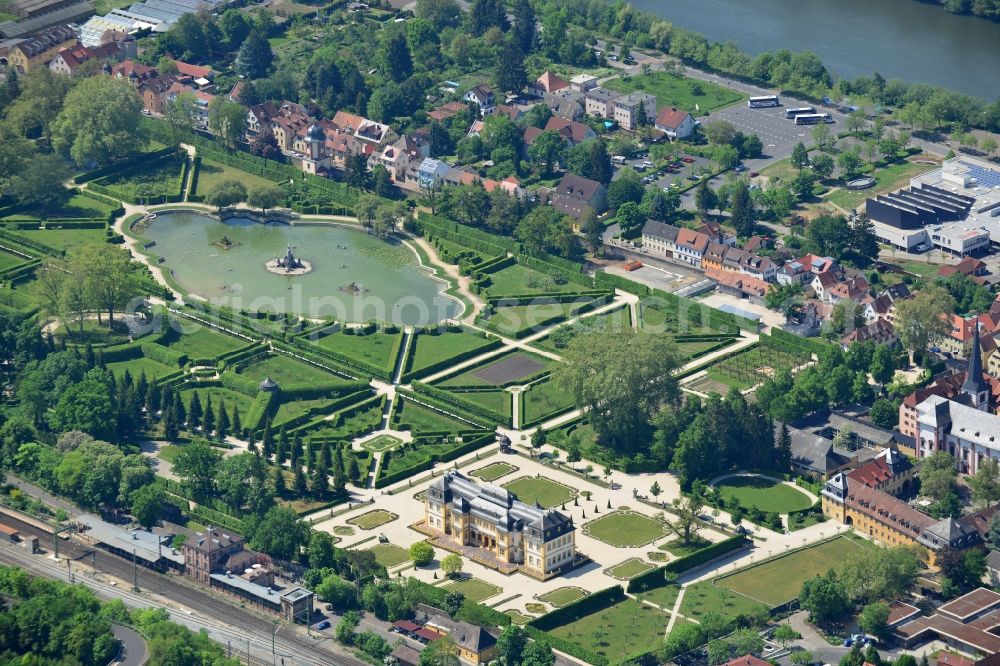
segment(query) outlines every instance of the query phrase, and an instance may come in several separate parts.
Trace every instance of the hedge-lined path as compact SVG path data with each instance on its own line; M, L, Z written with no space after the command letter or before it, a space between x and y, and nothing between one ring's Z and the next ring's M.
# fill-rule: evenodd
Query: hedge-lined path
M469 277L462 275L456 265L447 263L440 259L436 249L423 238L414 236L405 232L401 234L409 241L421 248L426 254L433 267L439 269L455 282L458 292L473 305L471 312L466 313L460 321L467 324L472 324L485 305L485 301L477 294L472 291L470 287L471 281Z

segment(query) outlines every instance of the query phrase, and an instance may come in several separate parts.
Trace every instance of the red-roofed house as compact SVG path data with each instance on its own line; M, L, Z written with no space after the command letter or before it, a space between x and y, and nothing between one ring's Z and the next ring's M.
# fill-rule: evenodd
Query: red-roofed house
M678 232L677 238L675 246L674 258L697 267L701 266L702 257L707 248L710 241L709 237L702 233L685 228L680 228Z
M742 299L746 299L753 303L762 305L771 285L764 281L751 276L713 268L705 271L705 277L715 281L719 291ZM681 233L678 237L679 244Z
M120 78L127 79L132 85L137 87L140 83L158 76L158 72L154 67L150 67L134 61L130 59L126 60L113 66L112 67L111 75L116 78Z
M770 663L764 660L749 654L748 655L742 656L732 660L726 663L725 666L770 666Z
M544 131L556 131L572 146L587 140L596 138L596 134L590 126L559 117L553 116L547 121Z
M429 118L441 122L456 116L467 112L469 107L468 103L453 101L444 104L434 109L427 114Z
M684 139L690 136L694 131L696 126L693 119L689 113L685 111L679 110L675 107L665 107L657 114L654 126L672 140L679 139Z
M209 83L214 76L214 72L210 67L193 65L179 60L173 60L174 65L177 67L177 71L180 76L190 77L196 80L202 79Z
M534 82L529 86L531 90L540 96L546 93L553 93L568 88L569 84L558 76L547 70Z

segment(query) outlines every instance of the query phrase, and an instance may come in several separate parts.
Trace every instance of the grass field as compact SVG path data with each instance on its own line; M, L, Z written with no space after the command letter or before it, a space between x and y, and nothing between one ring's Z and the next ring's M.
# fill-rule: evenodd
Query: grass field
M378 544L368 550L374 554L376 562L387 568L398 566L410 560L408 551L402 547L392 544Z
M617 547L638 547L656 540L666 535L666 530L660 522L642 514L623 510L619 510L596 519L584 525L584 533L592 537Z
M544 508L550 508L573 500L577 493L574 489L546 478L522 477L502 486L514 494L521 501L533 506L536 502Z
M588 593L584 589L577 587L563 587L551 591L538 597L538 600L549 604L557 608L561 607L585 597Z
M85 247L104 245L107 237L104 229L33 229L31 230L17 230L16 234L53 248L65 250L69 254L79 251Z
M517 625L522 625L526 623L532 619L532 616L523 614L516 610L509 610L504 613L510 617L512 624Z
M533 346L557 353L561 352L573 338L579 335L592 332L601 332L612 335L631 329L632 325L630 308L626 306L613 311L591 316L585 316L572 324L561 327L540 340L532 342Z
M760 601L771 606L783 603L797 596L804 581L814 576L824 574L829 570L838 568L848 556L860 548L867 547L860 542L843 536L818 545L794 551L788 554L715 580L716 586L723 587Z
M385 451L397 449L403 444L402 440L390 435L381 435L370 440L364 442L360 445L364 449L376 453L380 453Z
M681 589L676 583L655 588L644 592L637 593L636 597L641 600L650 602L666 610L672 610Z
M717 613L725 617L731 618L742 613L765 605L755 600L720 586L710 580L697 583L687 588L681 604L680 613L698 621L708 613Z
M465 422L452 418L445 414L428 408L403 398L398 398L394 411L393 422L401 425L402 429L411 429L415 432L430 431L437 431L460 432L475 429L475 427Z
M877 182L874 186L865 190L850 190L843 188L833 191L823 199L847 210L855 209L863 203L866 198L891 191L908 184L911 178L922 173L933 170L936 166L925 164L918 164L911 162L902 162L878 169L867 175L875 178Z
M901 268L908 272L925 277L932 278L937 275L939 269L941 264L931 263L924 261L908 260L910 261L897 262Z
M685 545L678 539L672 540L658 546L659 550L668 552L677 557L683 557L708 546L712 543L706 539L698 538L694 538L690 543Z
M495 297L576 293L580 291L580 286L573 284L557 284L554 278L536 270L515 264L490 274L491 285L485 289L490 297Z
M742 506L747 508L754 507L766 512L777 512L783 514L805 509L812 507L812 502L806 494L783 483L760 477L731 477L715 485L728 503L733 497L737 498Z
M547 303L496 307L490 319L478 322L489 329L497 331L509 336L516 332L521 333L525 331L537 332L560 321L570 318L574 309L578 307L578 303Z
M704 115L713 110L729 106L747 98L745 95L709 82L676 76L663 72L651 72L650 74L612 79L604 83L605 87L622 92L628 93L639 90L655 95L657 108L672 106L685 110L694 115Z
M681 320L681 313L659 300L651 297L640 302L639 309L640 327L648 333L670 333L686 335L717 335L721 332L706 326L702 326L697 320Z
M619 564L609 568L606 573L612 577L621 580L628 580L657 567L638 558L631 558Z
M117 376L122 375L127 369L133 377L137 379L143 372L149 380L177 371L177 367L171 367L157 361L143 357L116 362L108 363L105 365L111 372Z
M203 159L201 165L195 194L204 195L224 180L236 180L242 183L247 189L262 188L273 186L274 182L259 176L242 171L230 166Z
M371 530L398 519L398 515L381 509L370 511L350 519L346 522L363 530Z
M169 444L167 445L161 446L156 455L156 457L169 463L172 464L183 447L178 445Z
M399 342L402 337L402 333L393 334L377 332L366 335L349 335L339 332L319 338L315 344L321 348L332 350L371 364L390 374L394 368L399 349Z
M530 386L523 395L523 411L520 415L521 425L532 424L571 409L575 404L573 395L549 379Z
M414 338L407 363L406 372L413 373L418 376L425 368L429 368L441 362L489 345L491 341L481 334L463 331L443 331L435 335L421 333Z
M503 390L495 390L493 391L476 391L454 392L457 397L463 400L470 402L506 415L510 415L512 411L512 394Z
M30 260L8 252L0 251L0 270L6 270L25 263Z
M308 384L321 382L326 383L331 382L346 381L339 377L285 355L276 354L270 356L262 362L247 366L241 370L241 376L257 381L262 381L265 377L269 377L281 385Z
M452 592L460 592L468 599L477 602L487 599L503 592L502 588L476 578L471 577L453 581L443 585L442 587Z
M618 603L580 618L572 622L553 629L547 632L605 656L614 661L626 654L656 648L662 641L670 615L632 599L626 599Z
M192 330L185 332L165 344L175 351L186 354L191 358L214 358L222 354L239 349L247 345L246 341L221 333L200 325L192 325L186 321L182 324L184 331Z
M485 482L490 483L500 478L517 470L518 468L508 463L500 462L495 462L470 472L470 476L478 478Z
M272 420L272 428L279 428L282 424L299 417L306 413L313 408L320 408L331 403L330 399L326 398L318 399L286 401L281 402Z

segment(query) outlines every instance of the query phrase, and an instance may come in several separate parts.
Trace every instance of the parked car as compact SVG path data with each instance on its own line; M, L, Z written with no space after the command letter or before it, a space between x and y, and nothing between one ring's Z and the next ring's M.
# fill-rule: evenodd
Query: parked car
M734 171L738 173L742 173L742 172L746 171L746 167L741 164L739 164L734 167Z
M755 171L751 171L750 174L751 177L757 177L759 176L759 172Z
M846 638L842 643L843 648L844 647L852 647L854 641L850 638Z
M695 162L695 159L691 157L685 157L681 158L681 161L685 163L690 164Z
M316 630L322 630L330 628L331 624L329 620L323 620L315 625L314 628Z

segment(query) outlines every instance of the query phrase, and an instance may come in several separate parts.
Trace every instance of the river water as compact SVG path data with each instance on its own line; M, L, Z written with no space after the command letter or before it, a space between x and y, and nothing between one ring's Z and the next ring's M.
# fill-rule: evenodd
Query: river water
M141 233L155 244L150 251L164 258L163 268L173 271L175 280L184 290L207 299L216 304L241 309L300 313L312 318L335 318L340 321L362 321L374 319L407 325L426 325L457 316L461 309L460 302L443 294L444 283L430 277L411 250L398 242L378 239L357 229L332 226L291 226L275 223L261 224L246 218L229 218L225 222L194 212L180 211L159 214ZM265 268L266 261L284 255L290 243L295 253L311 265L312 270L303 276L274 275ZM226 250L220 244L223 236L233 244Z
M886 78L934 84L992 101L1000 97L1000 24L975 17L949 14L940 7L911 0L631 0L635 7L655 14L677 25L703 34L713 41L732 41L751 54L784 48L795 51L808 50L815 52L836 76L852 78L877 71Z

